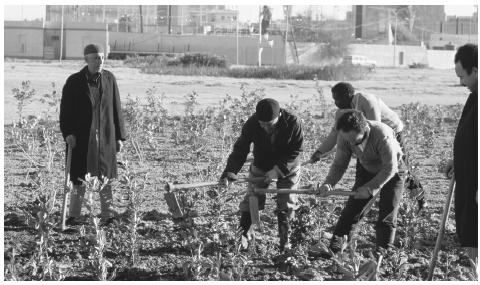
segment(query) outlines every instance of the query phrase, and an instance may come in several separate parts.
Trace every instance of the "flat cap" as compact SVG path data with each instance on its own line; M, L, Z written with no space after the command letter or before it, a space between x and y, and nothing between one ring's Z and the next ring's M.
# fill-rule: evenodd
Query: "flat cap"
M84 55L86 55L94 53L104 53L103 47L99 45L95 44L88 44L84 49Z
M256 115L259 121L268 122L278 117L280 112L280 108L279 104L276 100L269 98L268 98L260 100L257 104L256 109Z

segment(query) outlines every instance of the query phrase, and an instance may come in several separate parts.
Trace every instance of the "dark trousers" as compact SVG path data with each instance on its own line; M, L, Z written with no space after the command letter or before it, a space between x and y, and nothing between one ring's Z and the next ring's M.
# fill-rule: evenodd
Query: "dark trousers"
M384 185L380 191L379 213L376 225L376 244L380 247L385 248L393 247L394 240L397 223L397 216L402 197L403 189L402 181L397 173ZM373 197L369 199L355 199L351 196L347 202L336 225L330 248L337 253L340 249L339 245L335 243L336 236L340 236L349 235L355 225L367 214L366 206ZM357 161L355 183L352 191L354 191L368 182L376 175L369 172Z

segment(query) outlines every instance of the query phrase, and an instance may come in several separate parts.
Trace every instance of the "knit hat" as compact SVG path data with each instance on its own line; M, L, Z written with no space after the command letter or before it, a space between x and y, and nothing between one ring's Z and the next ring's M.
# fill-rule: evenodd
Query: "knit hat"
M280 112L280 109L279 104L276 100L269 98L265 98L267 99L263 99L257 103L256 110L256 115L258 120L260 121L267 122L271 121L279 116Z
M94 53L104 53L103 47L99 45L93 44L88 44L84 49L84 55L86 55Z

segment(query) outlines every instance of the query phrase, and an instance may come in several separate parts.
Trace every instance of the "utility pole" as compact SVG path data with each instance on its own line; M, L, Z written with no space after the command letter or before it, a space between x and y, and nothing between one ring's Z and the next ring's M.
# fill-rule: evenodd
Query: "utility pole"
M237 5L236 22L236 64L239 65L239 8Z
M181 34L182 36L184 31L183 29L183 25L184 25L183 21L184 21L183 9L183 5L180 5L181 13L181 24L180 22L181 26Z
M469 30L468 41L470 42L471 35L472 23L472 18L474 17L470 17L469 20Z
M61 10L61 22L60 39L60 56L59 60L61 61L63 56L63 45L64 23L64 5L62 5Z
M104 61L106 62L108 58L109 50L110 52L109 47L109 33L108 24L109 23L105 22L106 33L105 48Z
M171 5L168 5L168 34L171 34Z
M119 32L119 27L120 15L119 8L117 5L117 17L116 21L117 25L117 32Z
M262 13L262 6L259 6L259 20L258 24L259 34L259 42L258 59L258 65L261 66L262 57L261 59L261 57L263 49L262 46L262 35L261 31Z
M139 5L140 21L140 33L143 33L143 16L142 9L142 5Z
M105 24L106 20L106 5L103 5L103 21Z
M289 20L289 6L287 5L285 5L284 8L286 16L286 23L285 40L285 64L287 64L287 60L288 42L288 38Z
M398 25L397 16L397 11L394 11L395 19L395 27L394 42L393 59L393 65L395 68L396 64L396 52L397 36L397 29Z

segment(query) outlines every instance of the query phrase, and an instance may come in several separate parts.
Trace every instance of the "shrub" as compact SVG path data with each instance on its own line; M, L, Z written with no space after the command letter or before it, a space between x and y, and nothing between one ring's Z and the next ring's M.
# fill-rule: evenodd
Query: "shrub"
M288 66L272 67L251 67L239 69L230 69L227 76L238 78L263 78L284 79L307 80L312 80L316 77L321 80L354 80L361 79L371 71L368 67L358 66L331 65L323 67L320 67L297 65L286 65Z
M179 58L179 61L185 66L191 66L193 65L198 67L202 66L217 67L226 67L227 65L226 59L222 56L212 55L208 54L197 53L193 54L186 54Z
M413 63L409 65L408 64L409 68L414 68L421 69L428 68L428 64L421 63L417 63L415 62Z

